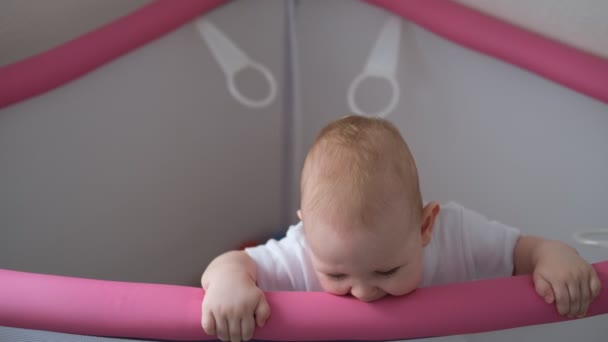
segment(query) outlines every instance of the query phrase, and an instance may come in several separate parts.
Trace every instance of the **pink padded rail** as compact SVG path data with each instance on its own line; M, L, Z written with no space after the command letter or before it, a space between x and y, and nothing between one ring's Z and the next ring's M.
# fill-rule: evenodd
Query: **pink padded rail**
M486 15L452 1L442 0L413 0L403 1L381 0L366 0L369 2L403 17L443 37L459 44L498 58L536 73L546 78L604 102L608 104L608 60L576 49Z
M77 78L128 52L145 44L173 30L196 17L213 9L228 0L157 0L147 6L98 29L90 32L66 43L42 53L6 66L0 67L0 108L2 108L53 89Z
M255 339L301 341L326 340L391 340L481 332L562 321L567 319L558 315L554 305L546 304L535 292L530 275L447 285L420 289L407 296L388 298L372 303L364 303L352 298L335 296L319 292L272 292L267 294L272 313L265 327L256 330ZM175 340L208 340L213 338L204 334L201 326L201 304L204 294L201 288L151 284L106 281L36 274L4 270L0 270L0 325L88 335ZM602 293L590 307L589 316L608 313L608 261L594 264L602 283Z

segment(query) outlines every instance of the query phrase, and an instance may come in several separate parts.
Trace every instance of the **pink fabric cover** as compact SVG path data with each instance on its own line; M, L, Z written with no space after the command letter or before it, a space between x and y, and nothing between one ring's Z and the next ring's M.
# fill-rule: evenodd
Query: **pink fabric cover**
M568 46L486 15L452 1L442 0L411 0L405 1L383 0L366 0L369 2L403 17L443 37L459 44L498 58L536 73L546 78L604 102L608 104L608 60Z
M545 304L534 291L531 276L517 276L419 289L408 296L387 298L373 303L364 303L352 298L335 296L319 292L273 292L266 294L273 311L266 327L256 330L255 339L300 341L327 340L388 340L473 333L568 320L558 315L554 305ZM200 325L203 289L179 286L95 280L0 270L0 325L88 335L175 340L207 340L215 338L205 335ZM602 282L602 293L590 307L589 316L608 313L608 261L594 264Z
M173 30L196 17L213 9L228 0L157 0L147 6L98 29L90 32L66 43L44 52L6 66L0 67L0 109L12 104L46 92L75 79L130 51L143 45Z

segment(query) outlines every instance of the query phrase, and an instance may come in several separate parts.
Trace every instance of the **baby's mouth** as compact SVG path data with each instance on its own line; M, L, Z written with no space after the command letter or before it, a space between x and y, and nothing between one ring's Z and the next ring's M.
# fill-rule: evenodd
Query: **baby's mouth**
M349 293L347 296L352 297L358 300L369 303L380 300L381 299L387 296L387 294L386 293L378 294L372 297L366 298L358 298Z

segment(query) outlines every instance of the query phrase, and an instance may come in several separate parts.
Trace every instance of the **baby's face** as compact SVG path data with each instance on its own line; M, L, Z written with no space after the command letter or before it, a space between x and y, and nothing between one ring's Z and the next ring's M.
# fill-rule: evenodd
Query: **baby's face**
M400 296L413 291L419 285L422 275L422 240L419 226L408 226L408 220L404 216L402 211L387 212L375 222L373 227L366 227L346 215L337 214L319 212L308 217L304 214L303 220L310 257L322 287L327 292L338 295L351 295L365 302L377 300L387 295Z

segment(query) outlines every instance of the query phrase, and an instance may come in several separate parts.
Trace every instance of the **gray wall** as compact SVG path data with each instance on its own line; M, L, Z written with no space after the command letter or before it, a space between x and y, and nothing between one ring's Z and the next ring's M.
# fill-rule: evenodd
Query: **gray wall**
M120 280L198 285L200 274L213 257L250 239L266 238L280 229L282 150L283 105L281 87L276 101L266 108L249 109L236 102L228 92L224 76L192 23L188 24L164 37L130 53L82 78L43 95L7 108L0 111L0 267L37 272ZM235 41L253 58L267 65L281 84L284 55L282 1L234 1L206 16ZM257 75L243 74L238 80L244 92L257 97L262 89Z

